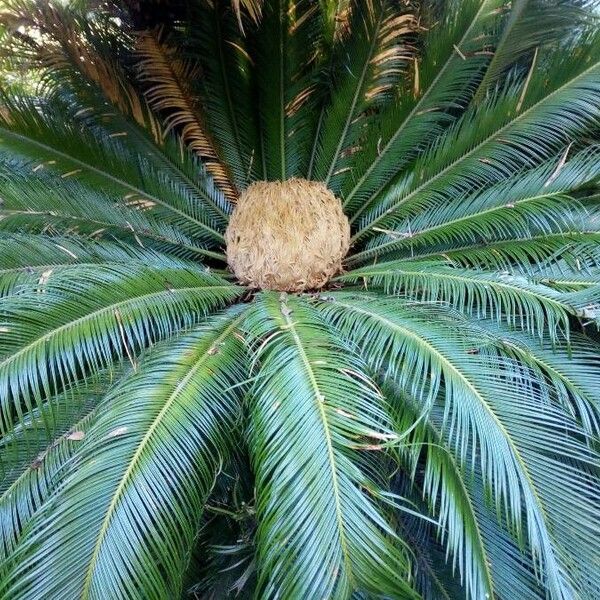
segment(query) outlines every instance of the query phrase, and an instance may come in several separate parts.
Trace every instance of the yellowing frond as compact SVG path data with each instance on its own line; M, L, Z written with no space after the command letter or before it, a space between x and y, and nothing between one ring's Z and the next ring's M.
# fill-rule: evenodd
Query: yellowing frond
M202 76L199 65L182 60L174 49L161 40L159 32L139 32L136 39L136 52L139 58L137 67L141 81L147 85L145 94L149 104L163 115L165 124L165 134L175 130L181 137L182 142L202 159L210 173L229 199L236 199L237 193L230 180L227 168L220 161L213 141L207 130L201 107L191 91L190 87L192 83Z

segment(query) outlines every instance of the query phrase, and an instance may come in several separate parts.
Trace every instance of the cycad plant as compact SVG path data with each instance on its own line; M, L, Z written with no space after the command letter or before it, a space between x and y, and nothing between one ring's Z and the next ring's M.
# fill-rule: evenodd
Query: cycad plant
M2 53L13 70L30 69L29 86L3 90L0 108L0 599L15 600L249 598L293 600L334 598L561 600L600 599L600 348L596 331L600 316L600 34L598 5L570 0L272 0L77 1L9 0L2 10Z

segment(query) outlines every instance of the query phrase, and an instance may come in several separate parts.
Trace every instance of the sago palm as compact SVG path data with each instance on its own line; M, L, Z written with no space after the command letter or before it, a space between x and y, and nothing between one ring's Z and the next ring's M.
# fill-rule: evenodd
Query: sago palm
M288 0L200 0L107 2L10 0L3 8L2 50L6 66L20 73L19 88L4 86L0 114L0 597L7 600L228 598L333 599L349 598L563 600L600 598L600 344L600 34L598 5L564 0Z

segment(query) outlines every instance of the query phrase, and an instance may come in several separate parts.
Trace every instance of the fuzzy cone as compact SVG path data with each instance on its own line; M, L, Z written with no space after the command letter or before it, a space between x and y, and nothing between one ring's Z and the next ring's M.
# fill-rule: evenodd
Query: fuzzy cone
M252 184L241 194L226 231L227 255L229 265L241 283L257 288L294 292L322 288L331 277L341 270L341 263L349 248L350 226L339 201L323 183L301 179L291 179L286 181L258 182Z

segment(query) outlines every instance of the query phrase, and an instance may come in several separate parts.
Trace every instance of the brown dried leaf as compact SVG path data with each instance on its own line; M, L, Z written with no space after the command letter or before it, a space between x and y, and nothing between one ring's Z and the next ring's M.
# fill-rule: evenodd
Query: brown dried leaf
M128 431L128 427L124 426L122 426L115 429L108 434L107 438L112 438L117 437L124 434Z

